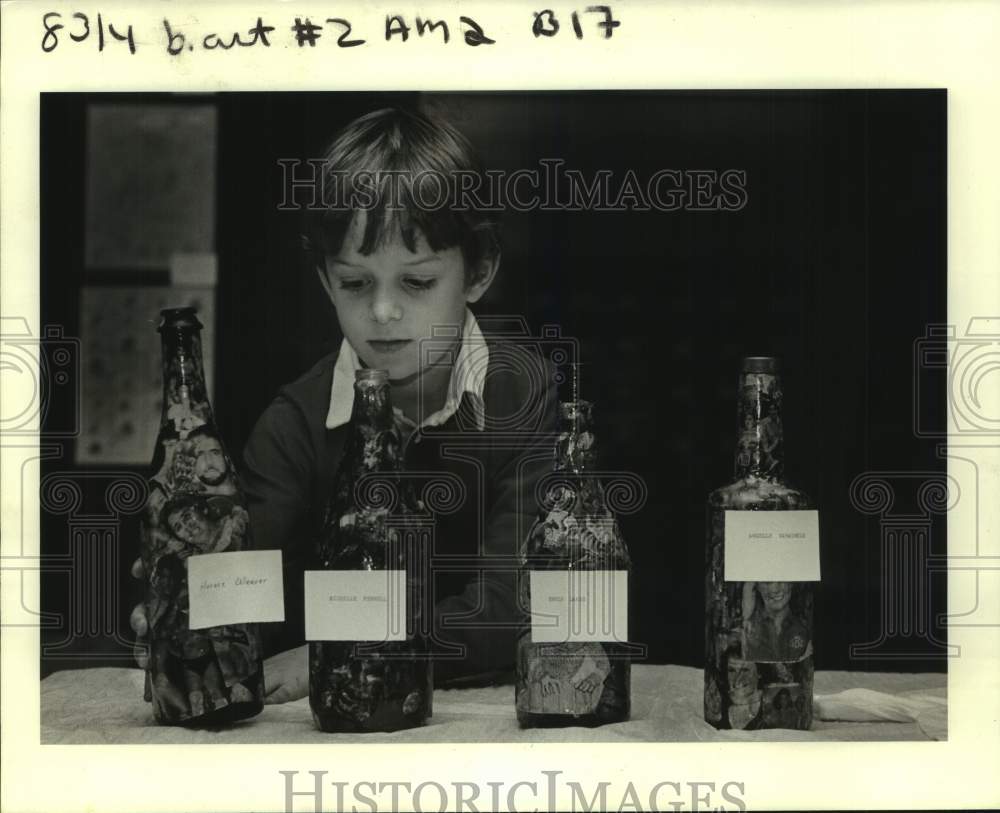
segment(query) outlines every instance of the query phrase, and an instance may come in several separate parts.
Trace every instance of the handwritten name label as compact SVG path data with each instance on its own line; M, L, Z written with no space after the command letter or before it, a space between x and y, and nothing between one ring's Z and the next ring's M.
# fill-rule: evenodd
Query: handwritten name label
M628 642L628 576L627 571L529 571L531 602L532 626L532 642L539 643L592 642Z
M362 641L373 642L406 640L406 573L401 570L383 571L306 571L304 581L305 609L305 638L311 641Z
M724 581L819 581L820 574L818 511L812 510L799 511L725 511L725 548Z
M226 580L210 581L204 579L198 587L198 591L206 591L224 589L230 584L234 587L252 587L269 583L269 577L263 576L255 578L254 577L238 576L230 581Z
M188 560L188 582L190 613L190 629L196 629L242 623L285 621L282 570L282 552L278 550L229 552L191 556Z

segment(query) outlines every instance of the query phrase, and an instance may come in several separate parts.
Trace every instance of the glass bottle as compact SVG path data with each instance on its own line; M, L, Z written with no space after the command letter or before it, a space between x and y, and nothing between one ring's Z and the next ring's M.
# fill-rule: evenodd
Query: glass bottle
M595 474L597 457L592 420L592 404L574 396L573 400L561 403L554 472L538 517L521 546L519 584L521 611L544 612L547 602L571 602L582 597L604 605L595 609L604 620L597 635L559 634L560 641L535 641L541 635L527 618L518 635L515 702L520 727L591 726L627 720L631 711L629 644L618 639L619 628L605 614L616 590L624 588L626 602L630 559L616 518L607 505L604 488ZM532 585L541 586L532 574L556 574L556 592L551 592L552 583L532 601ZM603 601L586 587L600 581L604 587ZM625 576L620 582L615 574Z
M199 321L193 307L161 310L163 400L160 428L154 452L147 501L140 523L142 561L147 575L145 602L148 626L149 662L147 669L147 699L152 701L156 720L162 724L215 725L257 715L263 707L262 649L257 624L237 624L198 630L189 629L188 559L195 555L245 550L252 547L246 502L233 464L222 442L207 395L202 359Z
M388 375L384 370L361 369L356 372L354 405L348 442L328 501L316 551L319 569L345 571L404 571L407 614L405 640L370 641L311 641L309 647L309 691L313 719L320 730L330 732L392 731L419 726L430 716L432 707L432 666L428 642L420 627L421 589L416 550L407 538L407 516L415 507L403 480L401 438L393 416Z
M812 509L809 498L783 480L784 456L782 421L782 392L777 360L771 357L747 357L741 365L738 408L739 426L734 482L710 493L707 508L706 585L706 660L704 690L704 717L715 728L736 729L787 728L808 730L812 720L813 680L813 612L814 584L810 582L728 582L724 580L726 511L799 511ZM771 526L780 527L780 517Z

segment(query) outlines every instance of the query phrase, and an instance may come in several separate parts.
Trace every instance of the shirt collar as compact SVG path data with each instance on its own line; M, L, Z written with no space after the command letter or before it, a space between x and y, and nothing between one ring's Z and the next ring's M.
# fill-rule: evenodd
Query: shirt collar
M450 419L458 410L464 395L468 395L477 429L483 431L485 424L485 406L483 396L486 375L489 363L489 349L472 311L467 308L462 333L457 342L457 354L454 360L445 404L441 409L425 418L420 426L438 426ZM349 423L353 409L355 372L363 366L355 350L345 338L342 342L334 369L329 407L325 425L327 429L334 429ZM398 410L394 408L397 418L408 424L414 424Z

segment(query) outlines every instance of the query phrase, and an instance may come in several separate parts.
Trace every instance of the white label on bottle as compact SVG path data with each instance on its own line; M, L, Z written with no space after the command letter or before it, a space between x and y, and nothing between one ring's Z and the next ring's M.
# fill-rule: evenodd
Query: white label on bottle
M194 630L231 624L262 622L281 622L285 620L283 587L282 554L280 550L255 550L193 555L188 558L189 628Z
M305 639L311 641L365 641L369 642L402 641L406 640L406 574L405 570L351 571L324 570L320 571L306 571L304 575L305 615Z
M776 511L772 510L742 511L725 511L725 548L724 581L774 581L787 582L820 580L819 537L818 512L813 510Z
M619 570L561 570L557 571L529 571L530 580L532 639L534 643L596 642L628 642L628 572Z

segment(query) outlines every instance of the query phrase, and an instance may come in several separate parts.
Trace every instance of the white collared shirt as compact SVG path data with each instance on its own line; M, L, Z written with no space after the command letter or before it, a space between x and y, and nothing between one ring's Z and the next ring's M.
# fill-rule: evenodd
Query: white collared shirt
M467 307L461 335L452 351L453 362L447 397L443 407L425 418L418 426L394 406L396 419L411 429L441 425L457 412L464 394L469 394L477 430L483 431L485 424L485 407L483 396L486 375L489 363L489 349L473 314ZM325 425L327 429L335 429L349 422L353 411L355 372L364 367L355 350L345 338L342 342L333 374L330 403ZM446 331L434 334L431 352L439 352L442 343L449 335ZM446 363L448 359L439 359L435 363ZM450 335L455 336L453 327Z

